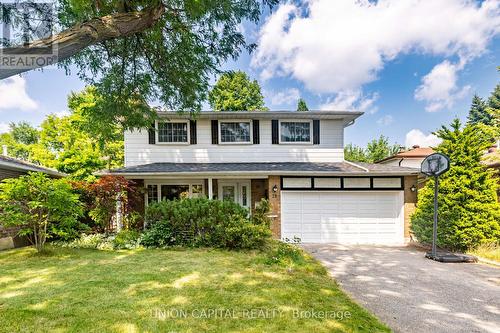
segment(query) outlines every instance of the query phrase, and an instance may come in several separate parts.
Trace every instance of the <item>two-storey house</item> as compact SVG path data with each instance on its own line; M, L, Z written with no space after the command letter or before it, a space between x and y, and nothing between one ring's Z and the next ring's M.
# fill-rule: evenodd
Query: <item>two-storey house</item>
M213 199L232 200L252 210L264 197L271 202L273 221L272 230L276 238L299 238L304 242L324 242L390 244L402 244L409 235L408 226L409 215L416 203L416 181L418 170L410 168L377 164L353 163L344 160L344 129L352 124L363 112L318 111L298 112L202 112L194 116L172 112L161 112L154 128L125 132L125 167L107 172L135 180L146 187L145 204L161 200L169 200L184 197L206 196Z

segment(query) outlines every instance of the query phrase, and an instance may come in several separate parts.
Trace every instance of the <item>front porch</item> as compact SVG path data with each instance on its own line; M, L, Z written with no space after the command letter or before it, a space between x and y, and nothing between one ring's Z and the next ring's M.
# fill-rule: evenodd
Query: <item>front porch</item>
M271 227L273 234L276 238L280 237L280 176L243 176L239 177L235 176L226 176L218 175L213 177L207 177L199 178L193 177L185 178L160 176L143 179L131 179L146 189L144 197L144 206L146 207L149 203L156 202L163 200L173 200L183 198L194 198L203 196L216 200L232 200L249 209L250 213L254 211L262 199L268 200L271 207L270 217L274 220Z

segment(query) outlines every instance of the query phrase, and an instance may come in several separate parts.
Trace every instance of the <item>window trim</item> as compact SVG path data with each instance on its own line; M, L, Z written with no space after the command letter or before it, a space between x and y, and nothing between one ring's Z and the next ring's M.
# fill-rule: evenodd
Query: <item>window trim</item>
M313 145L313 120L311 119L280 119L279 122L278 130L278 134L279 144L290 145ZM305 123L309 123L310 135L310 140L308 141L298 142L294 142L282 141L281 138L281 130L282 122L288 123L286 122Z
M352 175L342 176L298 176L293 175L289 176L280 176L280 187L281 191L314 191L333 192L342 191L346 192L353 191L353 192L358 191L371 191L375 192L382 191L405 191L404 176L391 175L375 176L356 176ZM307 178L311 179L311 187L288 187L284 186L284 178ZM401 186L397 187L377 187L373 185L373 179L377 178L399 178L400 180ZM316 187L314 182L315 178L336 178L340 179L340 187L335 188L323 187ZM358 178L369 179L369 187L346 187L344 184L344 178Z
M189 120L184 120L178 119L180 120L159 120L155 121L155 129L156 135L155 133L156 139L156 144L163 145L189 145L191 144L190 139L190 125ZM185 123L187 127L187 141L185 142L163 142L159 140L159 124L161 123Z
M251 119L235 119L225 120L227 119L220 120L219 118L218 123L218 143L221 145L252 145L253 143L253 123ZM223 142L222 139L222 135L221 131L222 123L248 123L249 125L249 141L245 142Z

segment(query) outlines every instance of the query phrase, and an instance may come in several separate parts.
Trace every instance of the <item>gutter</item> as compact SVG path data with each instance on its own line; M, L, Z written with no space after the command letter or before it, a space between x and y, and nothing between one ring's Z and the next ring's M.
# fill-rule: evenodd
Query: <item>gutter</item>
M258 176L267 176L271 175L284 176L294 176L298 175L303 176L319 175L324 176L395 176L418 175L420 171L404 171L382 172L343 172L321 171L250 171L246 172L238 171L223 171L201 172L188 172L190 171L182 172L121 172L104 171L93 174L98 175L112 175L129 177L146 176L168 176L172 177L181 176L207 176L219 175L223 176L227 175L240 176L244 176L248 177L253 175Z
M8 161L0 160L0 166L2 166L8 169L16 171L21 171L25 172L29 171L36 172L42 172L53 176L57 176L62 178L67 176L67 174L59 172L59 171L39 166L24 164L27 162L19 163L18 163L14 161Z

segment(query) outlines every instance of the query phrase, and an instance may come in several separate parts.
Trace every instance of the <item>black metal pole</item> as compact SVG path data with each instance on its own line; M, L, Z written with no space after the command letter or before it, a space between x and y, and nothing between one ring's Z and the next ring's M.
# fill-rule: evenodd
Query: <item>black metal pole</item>
M436 256L436 252L437 232L438 212L438 203L437 199L438 193L438 176L435 176L434 197L434 211L433 232L432 252L432 256L435 257Z

